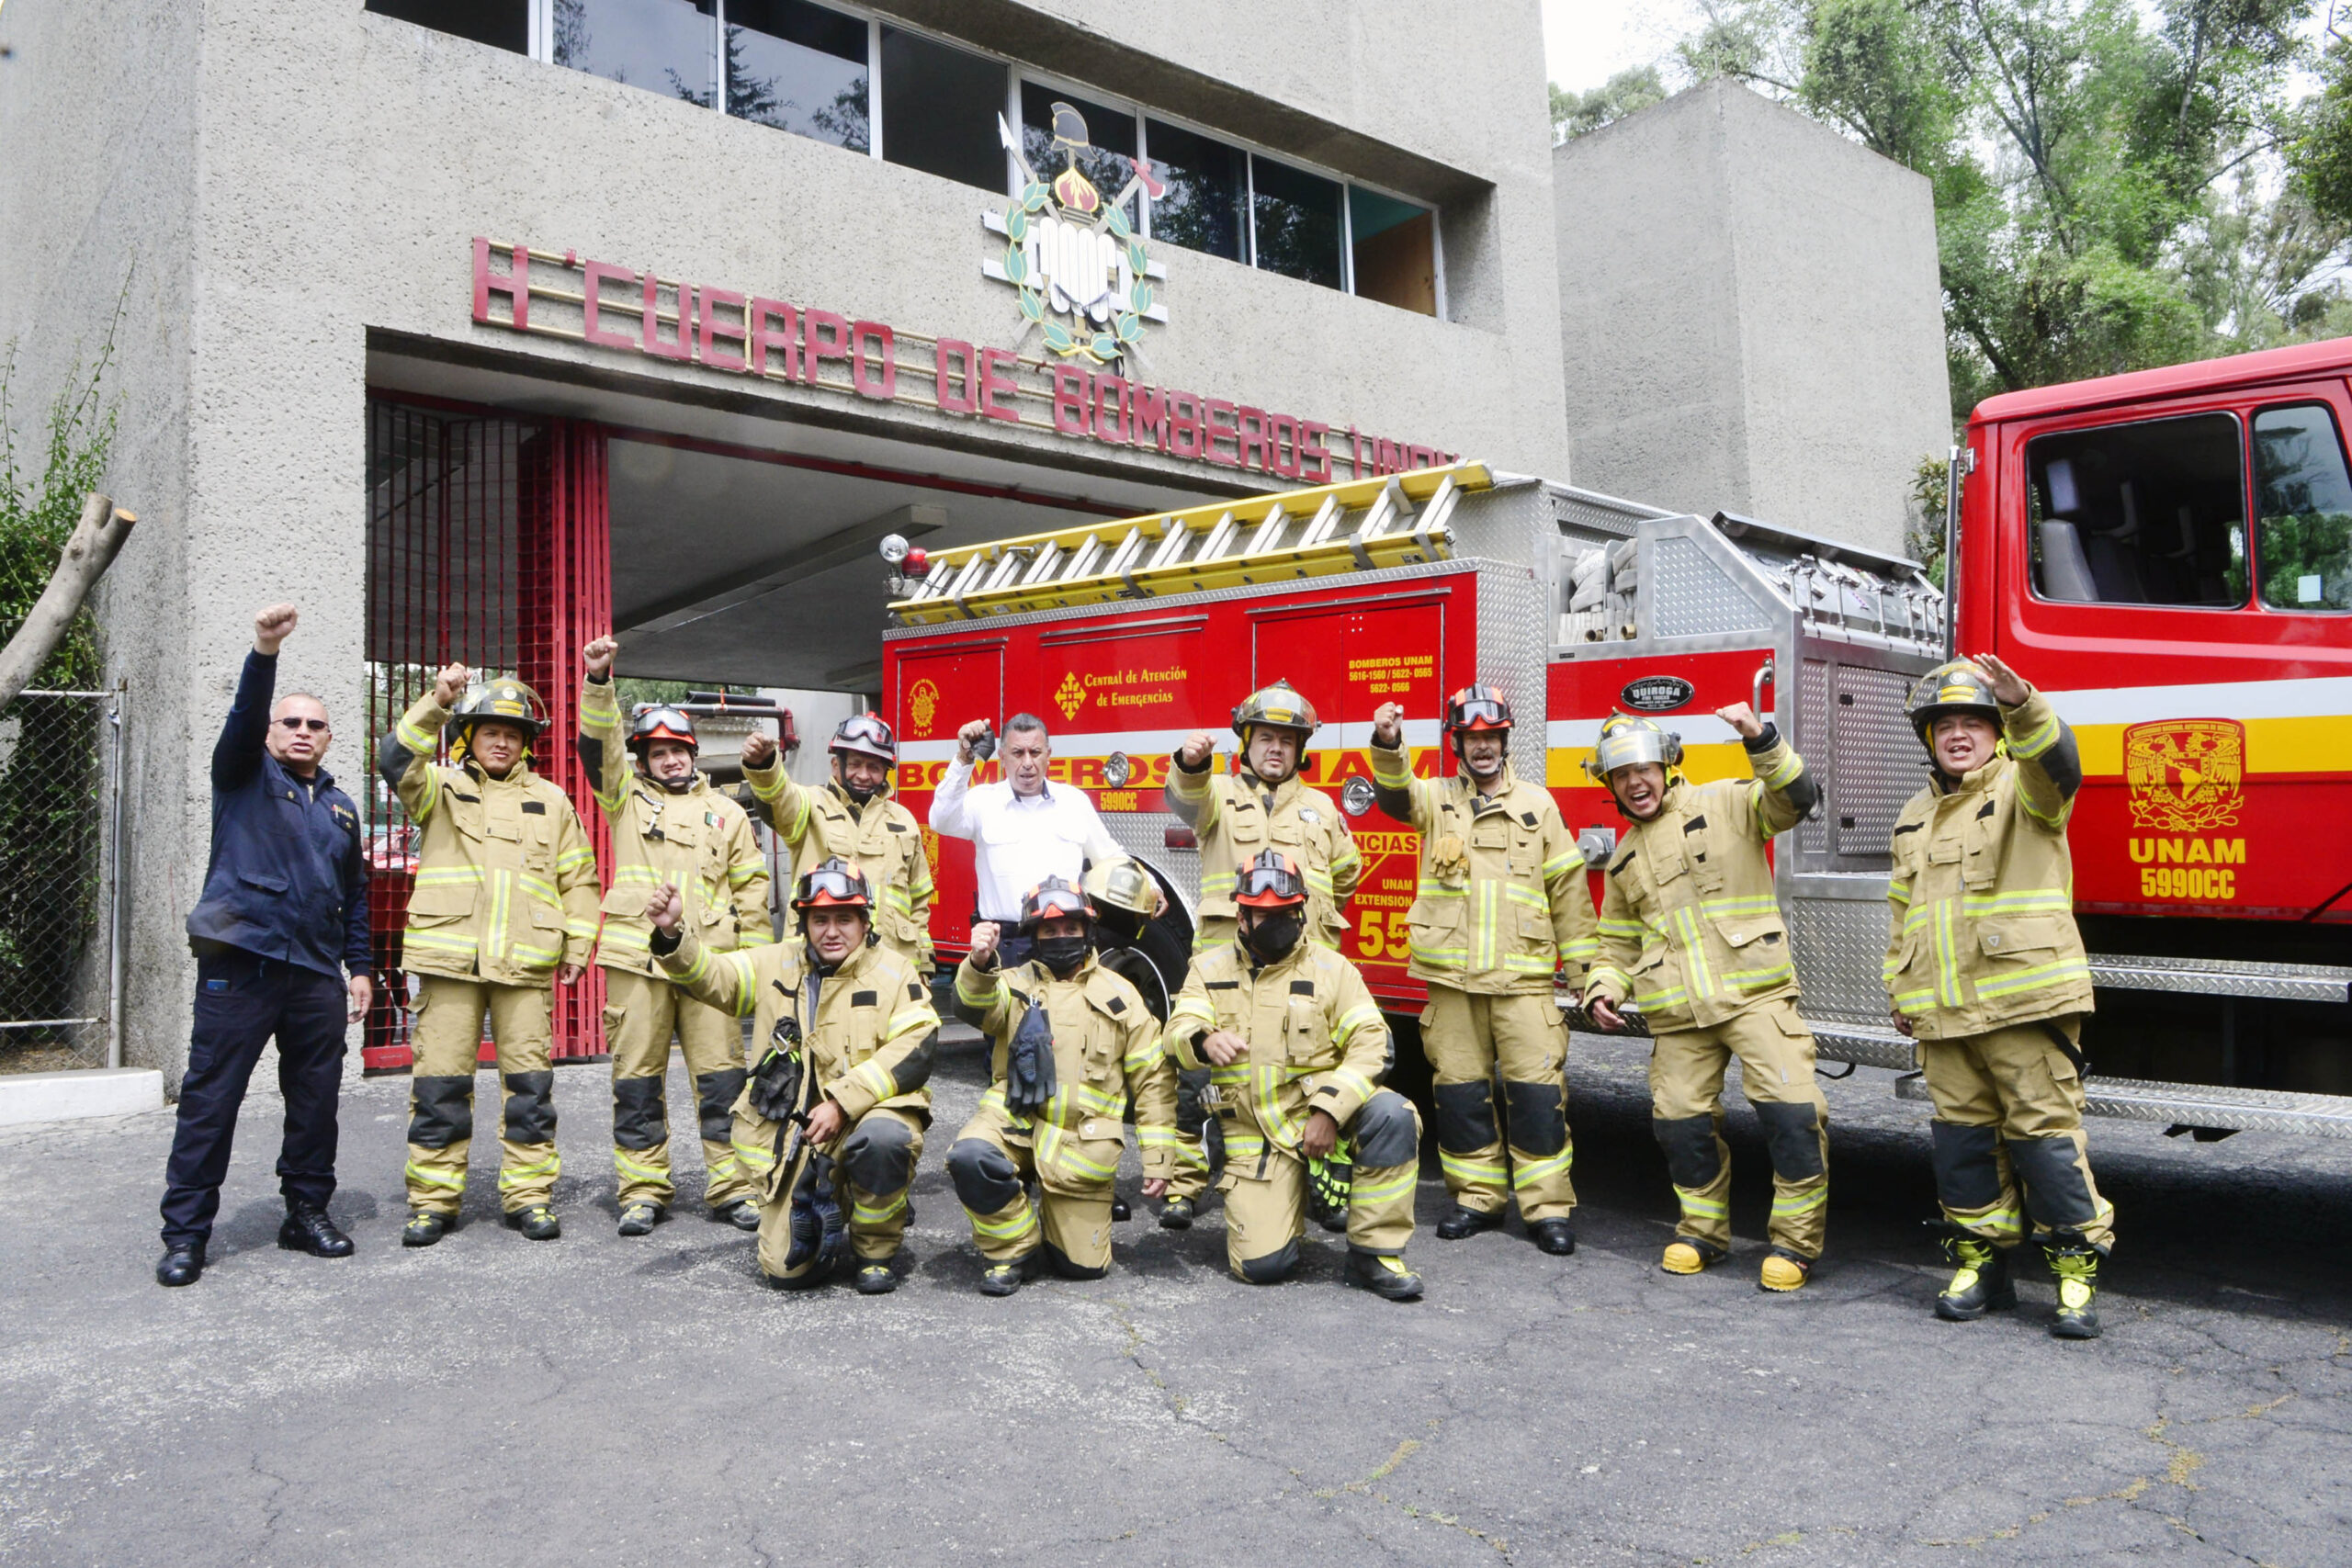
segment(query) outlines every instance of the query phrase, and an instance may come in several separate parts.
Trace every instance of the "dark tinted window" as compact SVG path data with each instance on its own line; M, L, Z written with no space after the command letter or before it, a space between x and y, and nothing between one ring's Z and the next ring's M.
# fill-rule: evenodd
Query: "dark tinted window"
M868 28L865 21L797 0L728 0L725 12L727 112L862 152L869 149L868 82Z
M1240 150L1154 119L1146 124L1149 162L1165 190L1150 202L1150 231L1152 239L1239 262L1246 262L1246 155Z
M1342 288L1340 186L1336 182L1260 157L1253 159L1256 265L1261 268L1334 288Z
M2042 598L2075 602L2228 607L2246 603L2246 580L2239 423L2228 414L2211 414L2046 435L2029 443L2030 549L2035 590Z
M367 0L366 10L520 53L528 51L528 0Z
M1006 185L1006 162L996 126L1006 107L1007 74L1003 65L914 34L885 27L881 35L882 152L886 160L1001 194Z
M2254 431L2257 516L2256 556L2262 602L2276 608L2311 611L2352 609L2352 483L2335 422L2323 405L2266 410L2256 416Z
M1076 168L1094 186L1102 200L1108 203L1134 180L1133 160L1136 152L1136 121L1132 112L1110 108L1064 92L1024 82L1022 86L1022 138L1023 152L1039 178L1050 184L1069 163L1069 149L1057 142L1054 107L1059 104L1076 112L1088 144L1077 151ZM1136 220L1138 199L1131 196L1125 207L1129 221Z
M714 0L554 0L552 57L555 63L709 107L713 107Z

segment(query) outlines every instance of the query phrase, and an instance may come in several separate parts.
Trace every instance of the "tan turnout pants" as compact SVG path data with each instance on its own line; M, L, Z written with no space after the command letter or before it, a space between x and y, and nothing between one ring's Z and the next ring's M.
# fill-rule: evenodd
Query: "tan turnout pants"
M666 1207L674 1199L665 1083L674 1033L695 1090L698 1123L707 1173L705 1201L714 1212L752 1195L752 1184L730 1144L731 1108L744 1083L741 1022L733 1017L697 1000L671 982L616 968L605 968L607 1003L602 1015L613 1074L615 1160L620 1205L645 1201Z
M1027 1136L1014 1136L1005 1111L986 1103L958 1133L950 1155L950 1173L971 1224L977 1247L990 1265L1018 1262L1044 1246L1055 1271L1066 1277L1100 1278L1112 1261L1113 1181L1088 1191L1056 1190L1037 1182L1035 1152ZM1034 1206L1028 1190L1034 1183L1038 1189Z
M502 1091L501 1165L498 1179L503 1211L508 1214L549 1201L560 1168L557 1148L551 1050L551 992L546 984L526 987L422 974L413 1032L412 1116L405 1176L412 1209L455 1216L463 1198L473 1125L475 1075L485 1010L489 1016Z
M1229 1160L1218 1185L1224 1198L1229 1269L1236 1278L1250 1283L1272 1283L1287 1276L1296 1265L1305 1227L1307 1174L1306 1161L1286 1148L1268 1148L1255 1125L1227 1132ZM1413 1233L1420 1125L1418 1111L1399 1094L1385 1089L1375 1092L1344 1131L1356 1143L1359 1161L1351 1179L1347 1232L1351 1251L1390 1257L1401 1256ZM1365 1145L1374 1138L1391 1150L1388 1165L1362 1164Z
M1768 1232L1771 1243L1810 1261L1820 1257L1826 1231L1827 1139L1826 1101L1815 1077L1815 1043L1792 1002L1785 1000L1747 1010L1716 1026L1662 1033L1654 1041L1649 1071L1656 1137L1664 1151L1679 1207L1678 1234L1720 1257L1729 1247L1730 1150L1721 1136L1723 1086L1728 1064L1735 1055L1741 1061L1745 1091L1762 1125L1775 1179Z
M834 1145L820 1153L829 1160L833 1199L840 1205L852 1250L860 1261L886 1261L899 1251L908 1222L910 1188L924 1141L925 1119L915 1111L885 1106L873 1109L850 1126ZM732 1143L748 1171L762 1210L756 1255L762 1270L782 1280L808 1271L786 1269L791 1248L791 1195L773 1175L776 1125L741 1105L733 1116ZM816 1183L820 1174L813 1167L804 1174L804 1183Z
M2052 1032L2072 1047L2079 1041L2080 1018L2073 1017L2007 1027L1960 1039L1919 1042L1919 1055L1936 1111L1931 1127L1935 1172L1940 1203L1947 1221L2000 1247L2015 1246L2030 1230L2040 1239L2059 1229L2076 1232L2103 1253L2111 1246L2113 1210L2093 1182L2082 1122L2084 1093L2078 1071Z
M1562 1016L1550 993L1498 996L1469 993L1432 981L1421 1021L1424 1051L1433 1070L1434 1126L1444 1179L1455 1203L1486 1214L1500 1214L1515 1191L1523 1221L1569 1217L1576 1205L1564 1071L1568 1034ZM1499 1067L1511 1141L1507 1148L1497 1122L1493 1081Z

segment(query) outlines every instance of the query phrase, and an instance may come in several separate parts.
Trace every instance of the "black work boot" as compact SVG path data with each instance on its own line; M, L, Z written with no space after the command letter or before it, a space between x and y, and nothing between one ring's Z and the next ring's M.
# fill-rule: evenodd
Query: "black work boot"
M351 1257L355 1249L352 1240L331 1222L322 1207L302 1201L288 1201L287 1216L277 1237L277 1245L283 1249L301 1252L325 1258Z
M155 1277L160 1286L178 1287L197 1283L206 1265L206 1244L198 1242L175 1244L169 1247L156 1266Z
M981 1294L1001 1297L1013 1295L1022 1286L1039 1255L1034 1250L1023 1257L1007 1262L989 1265L985 1268L978 1288Z
M1390 1301L1409 1301L1419 1299L1424 1291L1420 1276L1407 1268L1397 1257L1368 1254L1351 1250L1348 1258L1346 1280L1350 1285L1365 1289Z
M2101 1253L2076 1231L2056 1231L2044 1240L2042 1251L2058 1282L2058 1312L2050 1330L2053 1337L2071 1339L2098 1338L2102 1330L2096 1307L2097 1283Z
M1973 1321L1995 1310L2015 1308L2017 1299L2007 1250L1958 1227L1948 1227L1940 1244L1956 1272L1936 1300L1935 1314L1948 1321Z
M1500 1213L1488 1213L1456 1203L1437 1224L1434 1234L1441 1239L1449 1240L1463 1239L1482 1231L1498 1227L1504 1222Z
M1577 1243L1576 1234L1568 1219L1557 1217L1532 1222L1528 1227L1531 1237L1541 1251L1553 1256L1569 1256L1575 1253Z
M1158 1221L1161 1228L1178 1231L1188 1230L1193 1223L1195 1216L1194 1200L1187 1197L1172 1197L1164 1202Z
M506 1216L507 1223L521 1233L526 1240L538 1241L557 1239L560 1235L560 1225L555 1212L550 1205L540 1203L529 1205Z
M451 1227L450 1218L435 1212L420 1210L412 1213L402 1230L401 1236L402 1246L409 1247L426 1247L436 1244Z
M650 1234L662 1218L662 1211L660 1205L648 1201L636 1201L622 1208L616 1232L622 1236L637 1236Z
M898 1289L899 1278L890 1266L891 1259L861 1261L854 1278L854 1285L857 1293L868 1295L888 1293Z
M741 1199L713 1212L711 1218L729 1224L741 1231L756 1232L760 1225L760 1209L756 1201L750 1199Z

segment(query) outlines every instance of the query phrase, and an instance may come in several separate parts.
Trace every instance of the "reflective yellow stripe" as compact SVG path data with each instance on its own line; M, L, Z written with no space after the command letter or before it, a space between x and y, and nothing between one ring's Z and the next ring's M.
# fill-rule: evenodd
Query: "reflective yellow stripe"
M1343 1014L1332 1028L1331 1036L1334 1043L1342 1045L1360 1029L1369 1025L1376 1026L1382 1023L1381 1014L1376 1005L1367 1003L1359 1006Z
M1035 1215L1025 1199L1016 1201L1018 1206L1011 1214L996 1217L986 1216L966 1207L976 1235L996 1240L1015 1241L1036 1228Z
M419 871L414 877L414 885L420 886L455 885L481 885L483 874L481 869L476 865L468 864L460 866L426 868Z
M1770 983L1794 978L1792 964L1790 961L1784 960L1779 964L1757 969L1726 972L1722 977L1726 984L1745 988L1755 988Z
M2063 985L2077 980L2088 980L2087 964L2081 958L2067 958L2030 968L1977 980L1975 987L1979 998L1995 998Z
M1374 1086L1369 1078L1356 1070L1341 1066L1331 1070L1330 1078L1353 1094L1361 1100L1368 1100L1374 1091Z
M854 1224L879 1225L905 1213L909 1201L907 1189L902 1189L880 1206L873 1206L862 1201L854 1201L849 1221Z
M1144 1046L1127 1054L1123 1059L1124 1071L1130 1076L1136 1076L1147 1072L1165 1059L1165 1052L1156 1040L1148 1043Z
M771 1145L746 1144L738 1140L730 1140L730 1145L744 1165L763 1172L774 1168L774 1154Z
M615 1162L616 1170L624 1176L645 1181L665 1184L671 1182L668 1169L647 1165L630 1157L627 1152L615 1148Z
M468 1174L463 1170L449 1171L420 1165L412 1160L404 1166L405 1174L410 1179L428 1184L463 1190Z
M1501 1185L1507 1181L1506 1167L1498 1161L1476 1160L1441 1149L1441 1165L1445 1173L1464 1181Z
M437 751L437 740L435 737L413 726L404 716L396 722L394 728L396 738L402 748L416 757L429 759Z
M1369 1205L1394 1201L1409 1194L1417 1184L1418 1168L1410 1164L1395 1168L1395 1174L1374 1182L1366 1180L1364 1172L1358 1170L1351 1180L1350 1198L1351 1205Z
M1542 873L1547 881L1572 869L1583 867L1586 863L1579 851L1572 847L1544 862Z
M1702 998L1712 996L1714 989L1704 957L1703 942L1699 930L1696 912L1688 906L1674 912L1682 935L1686 964L1686 977L1695 995Z
M2043 724L2029 735L2022 738L2007 737L2007 750L2014 759L2026 760L2036 758L2055 743L2061 721L2053 709Z
M2048 911L2072 912L2071 896L2065 889L2036 889L1986 895L1963 893L1962 905L1965 912L1973 918L1994 914Z
M560 1174L560 1156L551 1155L547 1159L510 1168L502 1168L498 1178L500 1188L508 1190L526 1185L535 1185L542 1177L551 1180Z
M411 930L404 932L403 941L406 946L429 949L457 954L472 955L477 950L477 940L469 935L455 935L437 930Z
M1697 1195L1690 1190L1678 1186L1675 1190L1679 1207L1684 1213L1695 1218L1713 1219L1725 1219L1729 1213L1727 1201L1707 1200Z
M1572 1149L1565 1149L1556 1155L1532 1161L1516 1164L1512 1170L1511 1179L1514 1189L1524 1189L1566 1171L1572 1162Z
M1175 1127L1152 1124L1139 1124L1137 1130L1140 1146L1146 1150L1181 1147L1183 1140L1181 1134Z
M1776 1195L1771 1206L1771 1213L1775 1216L1785 1216L1807 1212L1824 1205L1826 1200L1826 1183L1809 1191L1787 1195Z

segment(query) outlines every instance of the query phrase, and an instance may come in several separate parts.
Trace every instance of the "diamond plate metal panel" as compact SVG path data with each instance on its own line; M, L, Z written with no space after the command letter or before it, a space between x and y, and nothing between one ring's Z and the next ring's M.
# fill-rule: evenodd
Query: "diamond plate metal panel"
M1757 604L1689 537L1674 536L1656 539L1651 544L1653 581L1645 585L1649 596L1652 634L1662 638L1765 630L1771 625L1767 611Z
M2100 1077L2095 1069L2084 1087L2088 1114L2154 1123L2346 1137L2352 1137L2352 1098L2242 1088L2175 1084ZM1922 1077L1915 1075L1897 1081L1897 1097L1923 1101L1932 1099Z
M1803 659L1797 686L1799 710L1792 722L1783 723L1783 729L1794 736L1800 751L1826 778L1835 773L1828 742L1828 662L1823 660ZM1826 811L1801 822L1795 833L1801 861L1811 869L1825 869L1829 851L1828 823Z
M1198 908L1200 858L1198 850L1171 850L1165 845L1164 834L1168 827L1178 825L1178 818L1163 811L1104 811L1098 813L1112 839L1127 853L1159 870L1173 884L1190 910Z
M2185 958L2094 954L2089 960L2094 985L2116 988L2336 1003L2352 1002L2352 967Z
M1813 1026L1817 1055L1821 1060L1847 1062L1908 1072L1917 1067L1913 1042L1890 1029L1869 1030L1834 1023Z
M1545 585L1530 570L1501 562L1481 561L1478 573L1477 623L1480 668L1476 678L1499 687L1510 702L1514 717L1509 759L1518 778L1541 784L1545 778L1549 615Z
M1803 1001L1802 1007L1806 1015L1874 1024L1886 1019L1888 1003L1881 976L1888 940L1888 910L1883 900L1799 897L1784 899L1785 916Z
M1899 672L1840 662L1831 673L1830 731L1834 738L1828 787L1829 843L1840 869L1885 869L1891 864L1890 836L1905 805L1917 793L1925 779L1924 752L1902 712L1909 680Z

